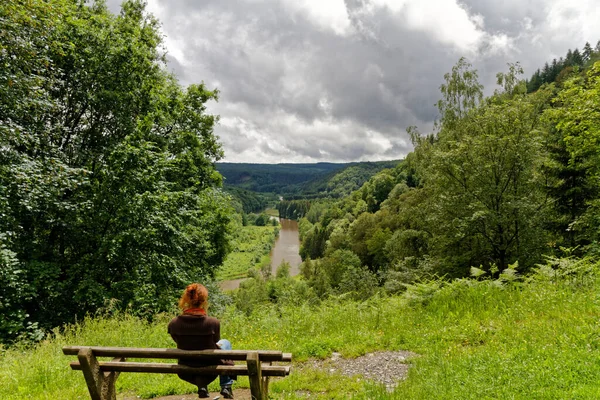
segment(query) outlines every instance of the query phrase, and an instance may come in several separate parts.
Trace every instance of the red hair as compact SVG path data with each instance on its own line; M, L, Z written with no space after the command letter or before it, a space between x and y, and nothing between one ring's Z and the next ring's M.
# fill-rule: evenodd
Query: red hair
M208 291L205 286L198 283L192 283L186 287L179 301L179 307L184 310L191 308L201 308L206 309L208 304Z

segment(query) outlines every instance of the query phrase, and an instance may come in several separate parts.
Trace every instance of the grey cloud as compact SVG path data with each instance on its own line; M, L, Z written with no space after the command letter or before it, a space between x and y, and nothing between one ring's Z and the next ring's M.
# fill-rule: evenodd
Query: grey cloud
M325 115L319 104L323 97L331 103L333 118L354 119L376 129L389 129L399 126L404 127L431 119L435 112L433 105L442 74L455 62L455 56L431 62L428 55L436 44L396 25L394 21L379 14L383 21L377 21L378 15L364 22L376 27L389 46L355 37L343 37L317 29L307 20L297 16L292 20L280 2L272 2L262 8L241 4L234 10L229 7L219 11L220 3L205 2L203 8L206 17L231 13L237 25L224 27L227 18L217 18L218 29L210 21L203 24L201 31L193 20L178 25L176 32L186 31L204 37L212 35L214 30L221 31L216 35L231 38L214 45L187 46L185 53L191 60L189 69L199 76L214 76L214 80L219 82L223 101L241 102L253 105L259 113L280 109L304 119L308 122ZM294 80L298 82L296 90L291 92L285 90L285 85ZM182 13L180 9L185 2L178 2L178 7L168 9L170 13ZM298 63L292 69L283 67L286 60ZM420 76L414 72L432 71L430 77ZM368 72L379 67L381 76ZM242 42L236 40L241 34L247 38ZM402 39L409 39L411 48ZM263 19L267 9L269 17ZM427 63L422 68L419 61Z
M108 8L112 13L117 14L120 12L122 0L106 0L106 4Z
M176 77L181 77L185 76L186 71L184 67L176 58L171 55L167 53L166 57L167 63L167 68L169 72L173 73Z
M523 30L523 22L525 18L529 18L534 24L543 23L545 18L547 2L542 0L506 0L500 2L496 0L463 0L463 3L471 13L484 16L485 22L485 27L488 31L501 32L508 32L513 34L517 34Z
M180 49L186 60L178 60L170 52L169 67L185 84L204 79L209 87L219 86L221 103L244 104L254 112L243 116L257 127L264 140L262 145L255 144L256 152L284 156L284 152L273 150L269 143L284 143L291 155L316 160L349 161L385 153L392 158L400 158L410 150L409 146L395 146L386 150L369 142L364 133L369 128L386 136L397 135L410 125L422 125L436 117L434 105L443 73L448 70L458 57L449 53L439 56L440 46L429 38L404 28L383 10L373 15L364 15L357 9L362 3L348 5L354 26L362 26L357 35L339 36L332 31L317 28L304 15L291 13L283 3L274 0L258 3L203 1L162 1L163 12L160 16L166 34ZM351 121L357 128L335 134L340 136L329 141L317 139L319 131L306 138L294 133L294 126L279 127L273 116L283 114L294 115L302 123L311 124L316 120L331 118L337 122ZM229 161L235 160L233 155L241 150L239 138L243 138L243 126L227 127L220 126L215 130L221 138ZM210 109L221 113L226 107L217 104ZM434 61L430 56L438 51Z
M520 60L528 75L554 54L564 54L567 48L582 45L570 42L572 38L552 31L547 22L548 2L541 0L465 0L460 3L474 17L483 19L484 36L478 53L465 54L435 38L432 34L407 27L402 17L385 8L370 8L370 0L344 0L353 32L344 36L320 25L285 1L154 0L169 44L169 69L175 73L183 84L204 81L208 87L219 87L220 103L210 105L209 110L229 120L216 127L226 152L227 161L344 161L399 158L412 149L404 129L416 124L423 133L430 130L437 115L435 106L443 76L461 56L467 56L477 69L488 93L494 89L495 73L506 69L505 63ZM498 49L496 41L502 34L511 46ZM108 0L109 6L113 11L117 0Z
M559 2L543 0L507 0L500 2L493 0L463 0L466 7L474 14L479 14L483 16L486 31L505 34L514 41L514 49L506 54L494 55L478 60L479 68L487 75L492 75L499 70L504 70L506 62L520 61L524 68L526 75L530 75L547 61L564 55L569 48L582 47L586 40L597 40L597 38L585 38L581 30L582 21L578 20L577 8L567 8L559 14L564 23L563 29L554 29L549 20L552 9Z

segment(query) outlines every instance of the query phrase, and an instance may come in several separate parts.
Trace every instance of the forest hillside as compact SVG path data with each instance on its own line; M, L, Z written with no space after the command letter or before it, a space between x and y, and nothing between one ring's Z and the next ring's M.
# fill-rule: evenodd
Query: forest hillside
M224 186L228 189L233 188L262 193L272 193L288 199L330 197L340 197L349 194L358 189L373 175L383 169L393 167L399 161L382 161L378 162L298 164L256 164L234 163L217 163L216 168L224 176Z

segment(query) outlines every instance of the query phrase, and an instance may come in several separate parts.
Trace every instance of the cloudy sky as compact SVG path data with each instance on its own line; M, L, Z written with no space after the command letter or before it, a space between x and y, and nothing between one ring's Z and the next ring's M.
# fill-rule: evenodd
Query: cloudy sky
M423 132L430 131L437 116L435 105L444 76L462 55L476 67L488 94L494 90L495 73L506 70L506 63L520 61L527 77L547 61L564 55L568 48L582 47L587 40L594 46L600 38L600 8L593 0L209 0L148 0L148 9L162 22L170 68L184 85L204 81L209 88L219 88L220 102L211 104L210 111L222 117L216 130L229 162L339 162L396 159L404 157L412 148L405 129L414 124ZM120 0L107 0L111 10L118 12Z

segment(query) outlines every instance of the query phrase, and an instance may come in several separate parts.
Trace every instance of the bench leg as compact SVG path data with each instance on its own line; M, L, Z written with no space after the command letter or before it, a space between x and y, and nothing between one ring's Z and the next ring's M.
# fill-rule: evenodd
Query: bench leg
M120 372L116 371L112 371L108 372L104 372L103 375L102 386L101 391L102 399L111 400L116 400L116 389L115 385L116 381L119 376ZM120 362L125 361L125 357L118 357L111 360L115 362Z
M268 392L269 380L269 376L264 376L266 377L262 377L262 386L265 399L268 398ZM270 365L273 363L269 362L266 362L266 365Z
M259 359L258 352L249 352L247 356L247 363L250 385L252 400L267 400L267 394L264 390L262 376L261 367L261 363Z
M78 353L78 357L87 386L92 400L116 400L116 394L115 383L119 375L118 372L101 372L97 359L90 348L83 348ZM124 358L117 358L112 361L124 361Z
M104 378L96 358L90 348L86 348L79 350L78 357L87 386L92 400L104 400L102 397L102 382Z
M264 397L266 400L268 397L268 391L269 381L269 377L267 376L268 377L263 377L262 382L263 380L262 385L263 389Z

